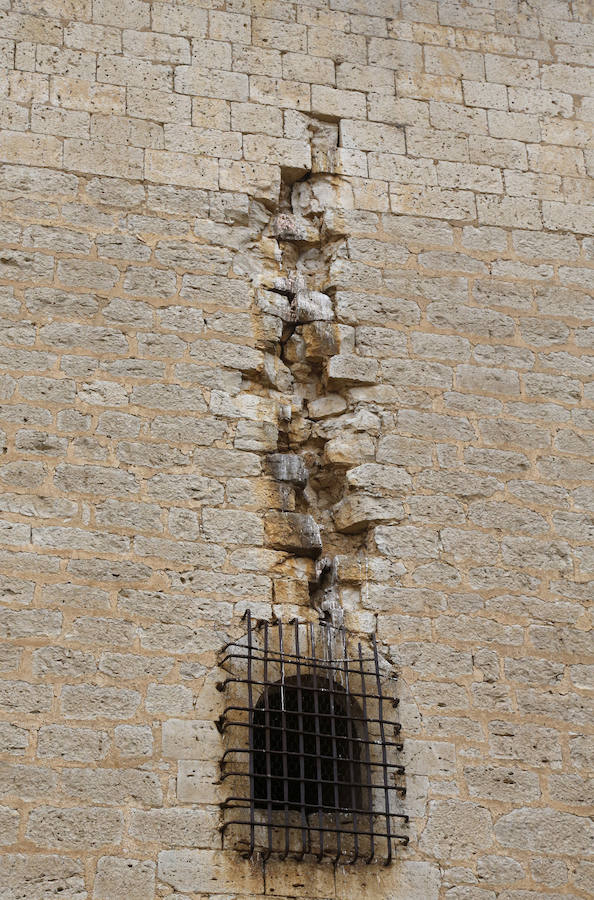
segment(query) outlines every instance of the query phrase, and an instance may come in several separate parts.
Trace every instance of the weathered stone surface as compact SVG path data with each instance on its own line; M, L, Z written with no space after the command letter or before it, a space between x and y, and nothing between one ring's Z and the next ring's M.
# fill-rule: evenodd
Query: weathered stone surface
M128 802L157 806L162 803L162 793L158 778L154 774L135 769L110 769L106 768L92 769L77 768L64 771L61 778L61 790L67 796L91 802L102 802L118 805Z
M522 760L535 766L546 765L557 768L561 762L561 749L559 741L559 734L553 729L533 724L527 724L523 725L501 721L491 721L489 725L489 731L491 751L496 758L500 758Z
M511 857L490 855L481 857L477 860L477 869L480 880L493 884L507 884L522 880L527 875L521 863Z
M86 900L87 895L84 879L84 869L80 860L65 856L42 854L29 855L13 853L0 855L0 875L2 880L3 890L12 892L6 896L31 900L45 900L49 897L61 897L70 900Z
M219 827L220 811L217 807L202 809L134 810L130 826L130 832L137 840L145 842L156 843L161 847L187 847L208 846L210 834Z
M423 851L437 858L454 859L462 859L469 854L489 849L493 842L491 814L486 808L472 803L453 800L442 800L429 803L429 818L420 838L420 846Z
M163 754L174 759L202 759L209 760L217 757L221 746L221 739L213 721L198 721L175 719L171 719L163 725Z
M303 459L295 454L271 454L267 461L274 478L279 481L284 481L296 484L303 487L307 481L308 475L306 467Z
M277 514L269 514L264 521L265 534L268 544L275 549L284 550L306 556L318 556L322 549L322 545L318 527L312 516L295 513L281 513Z
M540 790L538 776L534 773L511 768L477 766L479 767L465 767L464 772L470 795L484 799L494 799L502 802L506 800L513 802L529 802L540 798Z
M501 817L495 825L495 834L502 846L526 850L537 853L547 853L553 845L557 852L580 858L592 854L594 825L587 819L573 815L549 809L541 809L519 808Z
M261 871L247 861L238 863L236 857L233 858L234 865L230 867L227 855L222 853L208 850L165 850L159 853L158 866L158 878L177 890L208 892L214 890L239 890L248 895L262 894L264 889Z
M97 869L94 882L93 896L94 900L114 900L125 897L129 900L144 900L153 894L155 885L155 864L150 860L140 860L127 857L123 858L104 856L97 861Z
M381 896L389 900L397 900L401 897L406 897L412 900L437 900L439 889L440 879L438 867L431 863L424 861L415 861L401 860L396 870L392 872L385 871L381 869L370 869L362 873L358 884L364 896ZM337 891L346 894L351 884L348 879L350 873L341 868L337 873Z
M27 838L39 847L66 848L96 848L119 843L123 832L123 817L119 810L112 810L99 807L83 807L55 808L42 806L32 811L29 817L27 829Z
M349 534L363 531L371 525L378 522L393 521L400 521L404 516L404 510L401 503L389 498L383 499L356 492L348 495L337 507L334 511L334 521L338 531Z
M99 730L84 728L75 728L57 725L50 725L40 728L38 735L38 753L40 757L60 758L68 761L87 762L102 759L106 756L110 745L110 741L107 733Z

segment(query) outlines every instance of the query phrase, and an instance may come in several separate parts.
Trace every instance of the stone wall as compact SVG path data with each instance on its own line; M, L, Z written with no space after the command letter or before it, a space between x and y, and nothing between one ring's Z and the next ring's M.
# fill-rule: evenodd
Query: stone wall
M589 580L592 576L592 366L594 31L591 0L153 0L1 0L0 5L0 428L0 788L1 900L116 900L370 897L385 900L550 900L592 897L593 710ZM242 631L242 613L314 616L340 601L353 632L377 635L384 657L398 669L411 843L391 868L248 862L221 846L217 651ZM320 585L321 557L333 579Z

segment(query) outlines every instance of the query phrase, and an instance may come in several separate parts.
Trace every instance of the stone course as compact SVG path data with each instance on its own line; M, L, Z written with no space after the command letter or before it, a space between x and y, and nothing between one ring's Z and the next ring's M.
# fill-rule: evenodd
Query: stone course
M576 900L593 894L592 577L592 452L594 19L590 0L60 0L5 0L0 12L0 898L8 900L224 900L381 898L385 900ZM363 639L375 632L383 656L398 672L410 842L390 869L242 859L222 843L218 651L242 632L242 614L316 617L320 555L331 560L347 626Z

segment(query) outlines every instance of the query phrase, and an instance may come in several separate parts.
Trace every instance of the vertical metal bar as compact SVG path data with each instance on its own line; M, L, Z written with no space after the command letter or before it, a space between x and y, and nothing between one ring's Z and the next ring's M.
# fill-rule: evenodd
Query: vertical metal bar
M308 831L306 815L305 792L304 727L300 650L299 635L299 621L296 619L294 623L295 633L296 676L298 718L299 759L300 775L300 807L302 830L302 848L301 859L305 855L307 848L307 841Z
M265 621L264 626L263 671L264 691L263 695L264 705L265 727L265 757L266 779L267 821L267 832L268 848L264 858L269 859L273 848L272 835L272 789L271 766L270 725L270 716L268 675L269 627L269 623Z
M286 679L282 621L279 620L278 626L279 642L279 651L281 671L281 682L280 686L281 696L281 730L282 752L283 782L284 820L285 824L285 850L283 858L288 856L290 848L290 831L289 826L288 767L287 744L286 705Z
M320 845L318 856L319 861L324 857L324 833L323 810L322 772L321 765L321 751L318 686L314 629L313 622L309 624L310 635L312 670L313 693L314 705L314 719L316 754L316 776L318 807L319 841Z
M358 642L358 651L361 686L362 715L363 719L366 763L367 786L369 811L370 852L367 862L371 862L375 854L375 845L373 803L372 776L371 761L370 752L367 701L367 697L365 683L365 676L361 642Z
M329 653L329 664L328 668L329 682L330 722L332 749L333 781L334 783L334 799L335 811L334 815L336 826L336 850L335 861L338 862L341 855L341 831L339 815L340 799L339 791L337 749L334 694L335 690L334 673L335 661ZM334 636L330 632L328 644L331 649L334 645ZM330 629L334 627L329 624L327 627Z
M383 699L380 674L379 671L379 661L375 634L372 637L378 700L378 715L382 748L384 790L385 802L386 835L387 851L385 864L387 865L391 862L392 856L391 824L390 815L390 794L388 782L387 754L386 750L384 720L383 719Z
M357 749L357 745L353 739L354 724L352 717L351 703L349 681L349 669L347 659L346 631L341 629L342 644L343 652L343 665L347 723L349 767L351 786L351 796L353 815L353 830L354 852L353 863L359 858L359 844L357 812L356 811L359 806L355 782L360 780L360 766L357 767L357 778L356 776L354 755Z
M255 790L254 767L254 712L253 699L252 666L253 643L251 616L251 612L248 608L247 615L248 643L247 674L248 690L249 753L248 755L249 761L248 765L249 775L250 797L250 848L249 855L252 857L255 849Z

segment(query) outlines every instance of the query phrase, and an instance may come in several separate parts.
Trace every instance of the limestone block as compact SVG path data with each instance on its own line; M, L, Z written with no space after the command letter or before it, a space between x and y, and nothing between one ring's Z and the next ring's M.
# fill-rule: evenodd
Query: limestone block
M92 676L96 670L96 663L92 653L86 651L70 649L69 647L46 647L33 651L32 658L32 670L35 676L48 680L59 678L79 678L83 676Z
M220 891L240 891L248 896L263 894L264 888L261 867L254 863L238 859L238 855L208 850L165 850L159 853L158 862L158 876L160 880L180 891L209 893L213 890Z
M134 714L140 703L140 695L137 691L105 687L97 687L90 685L66 685L62 691L61 703L63 715L67 718L87 719L100 718L109 718L114 719L129 718Z
M162 735L163 749L164 756L179 760L184 759L196 760L201 759L208 761L221 758L221 739L214 722L194 720L171 719L163 723Z
M316 243L320 240L319 230L312 221L304 217L288 213L280 213L274 217L272 224L272 232L277 239L287 241L310 244L311 243Z
M264 519L264 526L267 543L272 547L276 549L284 550L306 556L318 556L322 548L321 539L318 526L311 516L297 513L271 513Z
M10 892L16 897L25 897L29 900L46 900L60 897L75 900L86 900L88 895L85 889L84 868L81 860L61 855L37 854L36 855L9 853L0 855L0 880L5 890Z
M428 822L421 835L420 846L423 851L438 858L461 859L478 851L489 849L493 842L491 813L485 808L473 803L453 800L430 801Z
M515 803L536 801L540 796L540 789L537 774L523 771L519 769L499 767L479 766L475 767L465 767L464 772L470 795L485 800L509 801Z
M398 900L402 897L412 900L438 900L440 884L440 874L438 866L426 861L406 860L400 859L395 865L389 868L371 866L357 873L357 883L364 896L381 897L387 900ZM339 896L347 896L351 886L350 877L353 873L344 867L338 867L337 872L337 892Z
M333 388L353 384L373 384L377 378L378 365L376 360L366 359L352 355L342 354L329 358L327 365L327 376L329 386Z
M386 493L391 494L399 494L408 490L412 484L412 479L403 467L383 465L372 463L367 463L348 470L346 477L348 484L355 489L362 489L371 494L380 497Z
M117 725L114 731L114 744L117 751L122 757L147 757L152 755L153 745L153 736L150 726L121 725Z
M118 806L130 801L150 806L160 806L163 798L158 776L140 769L117 769L101 768L95 769L74 768L62 770L61 789L65 796L96 803L100 802Z
M140 860L127 857L115 857L103 856L98 859L93 892L93 900L119 900L124 897L128 900L148 900L153 896L155 884L155 863L150 860Z
M403 762L407 771L414 775L419 775L443 778L453 776L456 771L456 755L454 743L442 741L427 741L407 739L404 743L403 754Z
M290 453L277 453L268 456L267 461L273 476L276 480L291 483L302 487L307 483L308 473L304 461L300 456Z
M350 494L335 507L333 514L335 525L338 531L347 534L357 533L364 530L372 524L379 522L398 521L405 517L404 510L402 504L394 500L376 497L360 492Z
M559 768L561 761L561 750L558 733L554 729L532 724L521 725L498 720L494 720L489 723L489 740L492 754L495 758L512 759L520 760L535 766L549 766L553 768Z
M261 545L263 540L263 528L261 518L254 513L231 510L220 510L205 508L202 513L202 527L204 536L206 540L224 544L242 544Z
M480 880L495 884L509 884L521 880L526 877L526 873L521 863L511 857L491 855L482 857L477 860L477 869Z
M38 735L37 752L39 757L59 758L67 761L84 762L89 762L105 758L109 749L110 743L108 735L105 731L86 728L73 728L68 726L54 725L48 725L40 728Z
M580 858L592 855L594 844L594 824L586 818L550 809L518 808L500 818L495 825L495 835L502 846L539 853L547 853L554 846L557 852Z
M123 816L119 810L99 807L87 807L55 808L42 806L33 810L29 817L26 835L28 839L39 847L74 848L98 848L119 843L123 832Z
M0 752L17 756L23 755L27 748L29 739L27 731L24 729L12 724L4 722L0 724Z
M217 804L221 799L221 789L217 785L220 775L218 762L183 759L178 762L177 785L177 798L182 803L200 803Z
M354 467L374 459L375 451L375 444L372 438L367 434L362 434L346 432L327 441L324 450L324 454L328 462L344 468Z
M53 690L51 686L30 684L24 681L1 681L0 686L0 710L7 712L18 710L20 714L35 714L48 712L51 708L53 696Z
M130 834L139 841L155 843L162 847L201 847L210 848L220 823L220 810L216 807L192 809L177 808L156 810L133 810L130 825Z
M319 361L324 360L338 352L340 343L339 337L335 328L330 323L317 321L311 324L305 324L301 330L301 335L303 339L306 359L314 361Z

